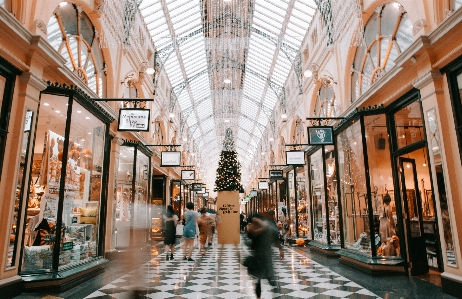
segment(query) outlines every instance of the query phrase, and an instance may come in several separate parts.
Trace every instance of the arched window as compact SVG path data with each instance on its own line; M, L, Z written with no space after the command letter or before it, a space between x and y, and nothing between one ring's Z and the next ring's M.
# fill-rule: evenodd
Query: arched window
M366 47L358 47L353 65L352 80L352 103L363 94L388 71L394 66L394 60L413 42L412 28L412 24L408 15L402 6L397 3L389 3L389 4L378 6L365 27L364 32Z
M80 6L64 2L58 6L48 24L48 41L66 60L66 66L71 70L101 98L103 95L103 82L102 73L104 68L103 57L96 38L95 30L88 16L82 10Z
M319 117L336 117L340 112L340 105L336 98L334 90L332 86L333 82L332 80L327 78L323 78L321 82L321 86L319 90L318 90L315 108L314 111L314 116Z

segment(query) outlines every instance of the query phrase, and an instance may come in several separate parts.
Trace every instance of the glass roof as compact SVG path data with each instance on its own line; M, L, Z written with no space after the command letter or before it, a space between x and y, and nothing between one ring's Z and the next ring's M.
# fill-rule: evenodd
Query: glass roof
M236 148L240 160L245 166L251 162L257 152L262 134L261 129L267 126L278 99L274 86L283 87L293 64L290 52L298 51L316 9L315 0L232 0L227 2L215 0L143 0L139 7L157 50L164 53L162 64L176 93L178 104L185 114L186 122L197 145L206 145L206 150L201 153L202 160L217 162L221 151L224 132L228 126L233 128ZM240 96L213 96L220 90L241 91ZM185 88L176 88L185 82L189 82ZM225 83L223 79L230 79L231 83ZM268 80L273 83L273 88L269 86Z

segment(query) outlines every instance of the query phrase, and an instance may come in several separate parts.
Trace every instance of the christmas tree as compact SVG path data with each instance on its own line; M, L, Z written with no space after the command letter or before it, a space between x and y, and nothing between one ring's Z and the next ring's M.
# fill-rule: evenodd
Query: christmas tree
M244 191L242 184L240 183L241 175L241 166L237 158L237 154L235 150L232 130L228 128L225 133L225 138L223 142L223 149L220 156L220 160L218 164L217 173L215 184L215 191L240 191L242 194Z

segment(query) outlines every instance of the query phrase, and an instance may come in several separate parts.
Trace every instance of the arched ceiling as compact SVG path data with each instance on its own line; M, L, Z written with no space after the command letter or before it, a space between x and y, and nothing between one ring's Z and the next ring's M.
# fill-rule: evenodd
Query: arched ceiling
M239 160L244 166L249 164L257 152L260 139L268 137L265 129L270 121L274 120L274 110L277 103L285 104L285 94L284 85L290 70L296 72L297 78L301 81L301 64L300 47L317 7L317 1L313 0L142 0L138 5L156 48L156 72L164 68L173 87L170 96L170 110L175 105L179 105L182 112L182 122L187 124L203 161L214 163L218 162L225 130L229 127L233 129Z

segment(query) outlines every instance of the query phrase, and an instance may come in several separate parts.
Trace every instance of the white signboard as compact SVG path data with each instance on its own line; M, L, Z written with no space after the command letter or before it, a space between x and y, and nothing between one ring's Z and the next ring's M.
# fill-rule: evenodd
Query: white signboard
M287 151L286 154L286 165L305 165L305 153L302 151Z
M184 180L194 180L195 175L195 171L193 170L182 170L181 173L181 179Z
M121 131L149 131L150 109L130 108L124 109L119 109L119 123L118 130Z
M262 181L258 182L258 189L262 190L266 190L270 188L269 187L268 182L267 182Z
M24 128L24 132L29 132L31 130L32 118L33 112L29 110L27 112L26 110L25 124Z
M180 166L181 162L181 152L177 151L171 151L169 152L161 152L161 166Z

